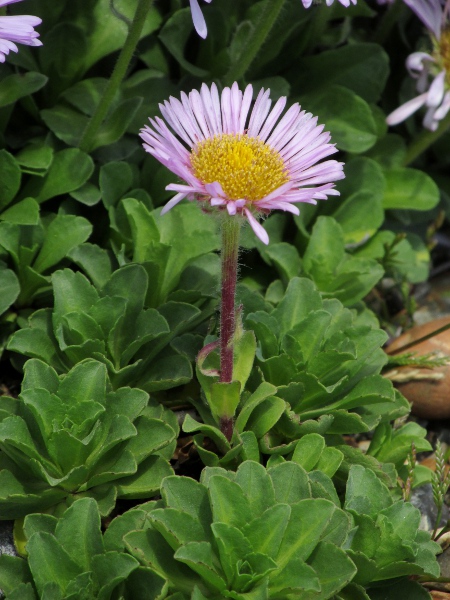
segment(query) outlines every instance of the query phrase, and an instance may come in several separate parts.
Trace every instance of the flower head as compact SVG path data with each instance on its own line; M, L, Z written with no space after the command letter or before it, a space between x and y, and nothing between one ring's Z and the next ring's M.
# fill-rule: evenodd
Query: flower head
M253 89L249 84L242 93L235 82L231 88L225 87L220 96L215 83L209 88L203 83L200 93L195 89L188 95L181 93L181 101L172 97L159 107L165 120L155 116L141 131L145 149L181 179L185 183L172 183L165 188L178 193L163 207L163 214L183 199L196 200L203 206L219 211L227 211L229 215L242 215L247 218L255 233L264 243L268 243L267 233L256 218L276 208L299 215L297 203L304 202L315 204L329 195L338 195L333 182L344 177L342 163L332 160L318 162L337 151L330 142L330 134L317 124L317 117L305 112L296 102L280 119L286 104L286 97L280 98L271 110L270 90L261 89L252 108Z
M406 65L411 76L417 80L416 87L419 95L405 103L390 114L386 120L389 125L395 125L403 121L424 105L427 109L423 122L424 127L433 131L437 129L440 120L444 118L450 109L450 24L448 18L449 0L444 8L439 0L405 0L406 4L411 8L420 19L428 30L433 48L431 52L414 52L407 58Z
M5 62L6 57L10 51L18 52L18 48L16 44L21 44L33 46L39 46L43 44L38 40L39 34L33 28L41 23L41 19L35 16L25 15L19 15L17 16L0 16L0 62ZM0 0L0 8L19 1L22 0Z
M193 22L198 35L204 39L206 38L207 34L207 29L205 20L198 2L198 0L189 0L190 4ZM203 0L209 3L212 1L210 0Z

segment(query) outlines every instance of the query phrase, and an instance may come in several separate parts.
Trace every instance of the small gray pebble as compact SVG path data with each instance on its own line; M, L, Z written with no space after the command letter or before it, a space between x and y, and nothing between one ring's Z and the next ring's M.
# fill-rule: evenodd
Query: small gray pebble
M13 529L14 521L0 521L0 555L5 554L11 555L13 556L17 555L14 544L13 535Z
M419 528L423 530L430 531L434 529L437 516L437 509L433 499L432 487L431 484L425 484L413 490L410 502L417 508L418 508L421 514L421 519ZM446 524L449 519L449 509L445 504L442 511L442 516L439 525L442 526Z

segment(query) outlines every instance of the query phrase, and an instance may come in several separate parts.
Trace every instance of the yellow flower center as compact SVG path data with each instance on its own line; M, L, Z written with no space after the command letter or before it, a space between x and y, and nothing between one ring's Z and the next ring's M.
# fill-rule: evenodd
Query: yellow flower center
M237 134L221 134L199 142L192 150L190 159L194 175L203 183L219 182L228 198L233 200L244 199L252 201L258 201L288 181L289 176L283 160L277 151L273 149L258 138Z

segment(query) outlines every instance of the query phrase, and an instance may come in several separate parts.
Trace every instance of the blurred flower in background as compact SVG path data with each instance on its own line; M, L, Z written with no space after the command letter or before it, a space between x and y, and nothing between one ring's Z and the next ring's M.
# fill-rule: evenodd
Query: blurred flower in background
M395 125L403 121L424 105L427 109L423 121L424 127L432 131L436 130L440 122L447 114L450 109L450 29L448 15L450 4L449 0L444 7L439 0L405 0L405 2L421 20L426 27L430 36L433 48L431 52L414 52L407 58L406 65L411 76L417 79L416 88L420 94L392 112L386 120L389 125Z
M21 44L33 46L41 46L42 42L38 39L39 33L34 30L34 27L40 24L42 20L36 16L24 15L10 16L0 16L0 62L5 62L6 57L10 51L18 52L18 48L16 44ZM0 0L0 8L4 7L10 4L22 1L23 0Z
M357 4L357 0L339 0L340 4L341 4L345 7L349 7L351 3L352 4L355 5ZM309 8L313 3L317 3L317 0L302 0L303 5L305 8ZM331 6L334 2L334 0L325 0L327 6Z
M270 90L261 89L252 108L253 88L249 84L242 93L235 82L231 88L225 87L220 96L215 83L210 88L203 83L200 93L195 89L188 95L181 93L181 101L172 97L159 107L165 120L155 116L141 131L145 149L181 179L185 183L172 183L165 188L178 193L163 207L163 214L185 198L199 201L201 205L219 211L226 210L229 215L241 215L247 219L255 233L264 243L268 243L268 235L256 218L276 208L299 215L298 203L305 202L314 204L330 195L338 195L333 182L344 178L343 165L335 160L319 161L337 151L334 144L330 144L330 134L317 124L317 118L303 110L297 103L293 104L280 119L286 105L286 97L280 98L271 110Z

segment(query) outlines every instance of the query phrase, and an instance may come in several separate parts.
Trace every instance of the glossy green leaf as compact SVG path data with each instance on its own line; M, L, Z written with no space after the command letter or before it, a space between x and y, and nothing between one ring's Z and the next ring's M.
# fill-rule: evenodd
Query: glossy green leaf
M386 188L383 199L383 207L386 209L404 209L426 211L435 207L439 201L439 189L431 178L423 172L416 169L406 168L396 168L385 171L386 183Z

